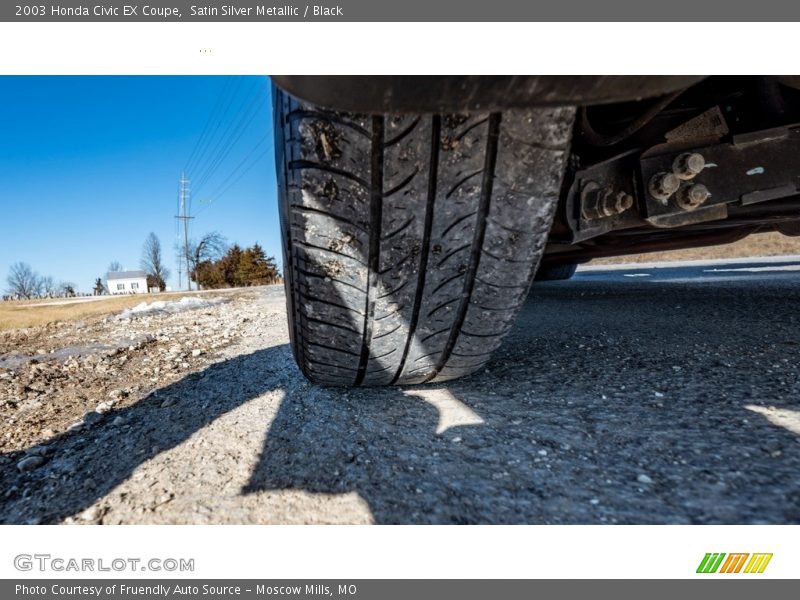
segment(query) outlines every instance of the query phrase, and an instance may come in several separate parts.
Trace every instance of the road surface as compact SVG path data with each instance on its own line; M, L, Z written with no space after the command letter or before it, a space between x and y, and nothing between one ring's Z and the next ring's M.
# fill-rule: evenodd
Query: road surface
M48 441L5 453L0 466L0 522L175 523L799 523L800 514L800 259L580 270L572 281L536 284L517 326L484 372L449 384L399 389L325 389L306 383L295 367L288 347L281 288L271 288L225 314L243 324L234 342L209 363L74 432L60 433ZM37 452L44 456L41 466L21 472L13 466Z

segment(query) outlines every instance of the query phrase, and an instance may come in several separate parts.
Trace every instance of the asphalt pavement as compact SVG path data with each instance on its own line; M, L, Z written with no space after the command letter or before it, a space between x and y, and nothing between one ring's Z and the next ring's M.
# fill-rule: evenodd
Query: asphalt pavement
M536 283L516 327L483 372L445 385L371 389L320 388L305 381L294 366L283 325L242 339L217 363L158 392L177 401L166 409L144 399L122 414L131 443L155 449L140 456L132 450L97 457L97 449L109 443L126 448L111 426L101 423L75 443L67 437L51 444L50 455L66 454L92 473L93 489L80 483L81 470L58 483L47 471L17 477L18 497L6 498L7 522L206 523L634 523L800 523L800 259L768 260L581 269L571 281ZM251 309L282 324L283 310L277 287ZM255 318L242 311L237 319Z

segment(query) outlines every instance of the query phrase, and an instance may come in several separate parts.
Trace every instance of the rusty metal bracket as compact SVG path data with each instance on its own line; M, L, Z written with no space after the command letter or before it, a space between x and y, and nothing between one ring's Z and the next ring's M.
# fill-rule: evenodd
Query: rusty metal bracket
M684 149L680 152L666 152L641 158L640 177L643 182L650 182L643 194L642 218L655 227L672 227L690 223L726 218L727 210L716 208L731 204L744 205L779 199L797 194L800 186L800 125L772 129L734 136L730 142ZM667 174L677 173L677 166L685 156L701 156L704 167L668 195L656 186Z
M728 218L728 206L745 206L786 198L800 193L800 124L732 136L725 143L705 137L694 141L697 146L685 142L679 145L664 144L645 150L634 150L577 171L567 194L565 218L571 234L571 244L614 231L636 227L673 228Z
M636 176L639 159L639 151L635 150L580 170L576 173L567 195L567 206L566 221L572 233L572 242L583 241L611 231L642 224L635 205L638 194Z

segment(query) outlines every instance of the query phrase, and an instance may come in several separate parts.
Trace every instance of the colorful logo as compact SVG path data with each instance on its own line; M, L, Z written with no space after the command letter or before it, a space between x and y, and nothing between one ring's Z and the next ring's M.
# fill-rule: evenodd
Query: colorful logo
M773 555L772 553L733 553L729 554L723 553L706 553L696 570L697 573L718 573L722 574L743 573L763 573L770 561Z

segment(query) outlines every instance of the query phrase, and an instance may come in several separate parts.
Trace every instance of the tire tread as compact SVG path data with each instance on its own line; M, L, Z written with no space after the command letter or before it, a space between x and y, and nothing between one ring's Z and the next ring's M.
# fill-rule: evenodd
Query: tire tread
M330 385L385 385L445 381L480 369L511 328L539 263L555 208L574 118L573 108L541 108L473 115L358 115L332 112L301 102L275 89L276 153L284 244L284 261L292 345L299 366L313 382Z

